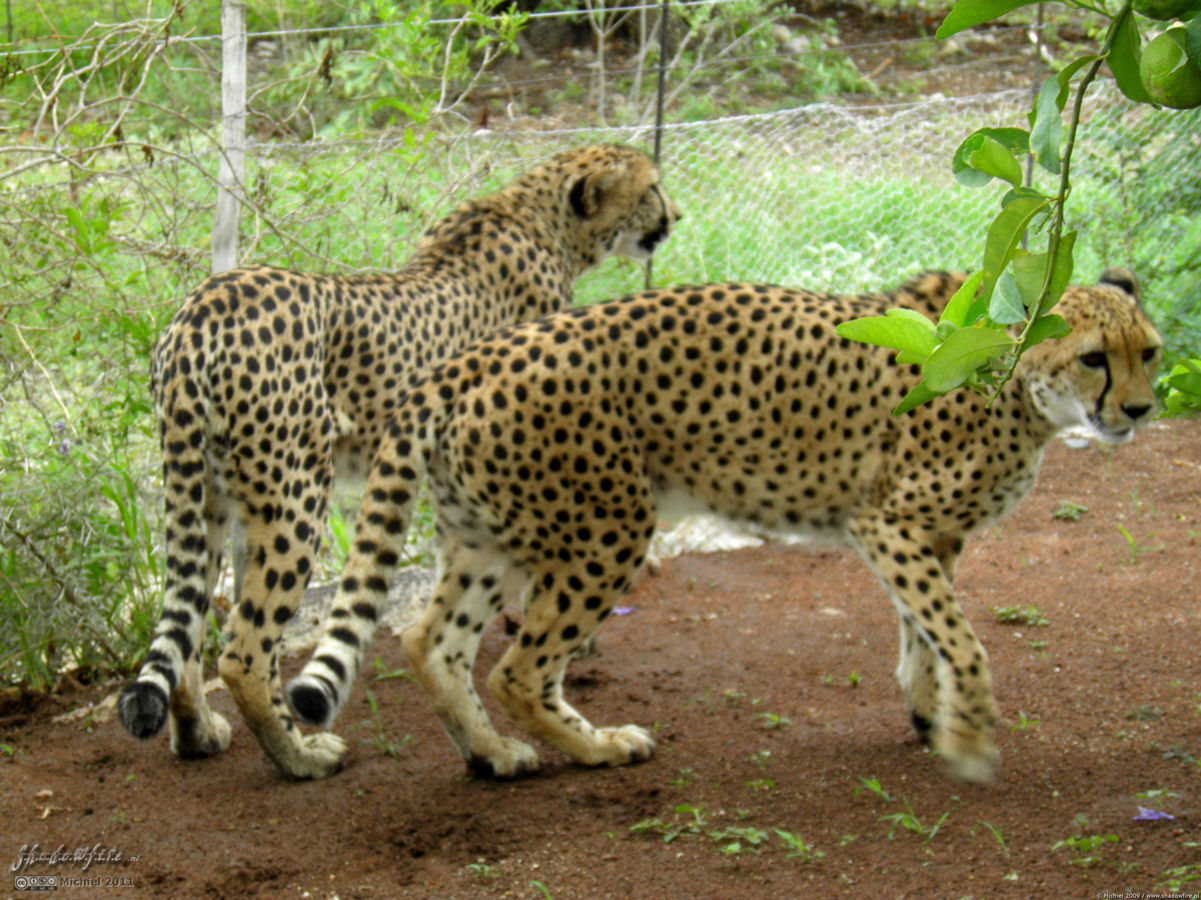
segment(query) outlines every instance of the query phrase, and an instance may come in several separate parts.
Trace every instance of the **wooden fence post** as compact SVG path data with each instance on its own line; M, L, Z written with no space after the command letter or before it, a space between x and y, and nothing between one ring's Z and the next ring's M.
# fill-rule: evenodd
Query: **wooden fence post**
M243 196L245 140L246 46L245 10L242 0L222 0L222 154L218 175L218 191L216 215L211 239L211 263L213 275L237 266L240 203Z

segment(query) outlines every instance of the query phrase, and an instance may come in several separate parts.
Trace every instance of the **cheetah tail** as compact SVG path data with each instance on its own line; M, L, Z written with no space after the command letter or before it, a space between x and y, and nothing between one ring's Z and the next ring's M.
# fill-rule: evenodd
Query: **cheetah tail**
M197 665L209 602L207 581L210 568L208 529L212 527L205 516L206 494L203 428L185 412L175 416L163 415L162 447L164 460L166 573L162 611L138 678L123 689L117 704L123 726L134 736L146 740L158 733L167 720L170 699L190 663Z
M357 521L352 551L331 608L323 623L323 635L301 673L286 685L286 699L294 714L304 723L328 730L347 699L377 625L379 602L384 599L399 562L417 491L425 472L425 441L410 417L402 416L394 420L372 467Z

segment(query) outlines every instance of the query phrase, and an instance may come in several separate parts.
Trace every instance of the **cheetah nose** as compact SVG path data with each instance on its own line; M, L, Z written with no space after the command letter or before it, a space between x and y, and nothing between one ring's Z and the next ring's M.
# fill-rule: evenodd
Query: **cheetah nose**
M1150 404L1127 404L1122 406L1123 412L1132 420L1137 421L1151 411L1152 407Z

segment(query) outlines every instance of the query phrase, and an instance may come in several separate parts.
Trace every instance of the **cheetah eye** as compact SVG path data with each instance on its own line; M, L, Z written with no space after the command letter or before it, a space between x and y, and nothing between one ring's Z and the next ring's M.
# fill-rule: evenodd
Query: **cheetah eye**
M1095 351L1081 355L1079 358L1081 363L1088 368L1100 368L1104 366L1106 362L1106 356L1104 352Z
M1155 347L1151 347L1143 349L1141 356L1143 362L1146 363L1153 361L1158 355L1159 348Z

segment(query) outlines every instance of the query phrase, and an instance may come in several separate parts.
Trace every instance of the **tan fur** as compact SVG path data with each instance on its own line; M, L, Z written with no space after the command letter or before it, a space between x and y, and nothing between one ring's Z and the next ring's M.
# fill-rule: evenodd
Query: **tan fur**
M646 758L654 748L649 732L635 725L595 728L562 697L565 664L619 602L645 558L662 501L686 498L693 505L771 529L839 539L854 547L879 578L899 614L902 650L897 675L919 728L959 777L974 781L990 778L998 759L992 736L998 715L987 657L951 591L955 565L967 535L1007 512L1033 486L1046 442L1065 427L1084 427L1110 441L1126 440L1154 412L1153 380L1161 341L1129 293L1108 285L1070 290L1058 310L1077 330L1026 354L1013 381L991 408L976 394L961 390L897 418L889 413L919 377L915 367L897 367L886 350L847 341L834 333L838 323L901 305L935 318L964 277L927 272L888 295L847 297L747 284L721 284L648 292L587 309L561 313L480 341L446 362L404 395L372 469L354 547L330 618L330 629L287 697L304 720L328 726L344 699L374 628L374 609L391 575L419 479L427 474L436 508L440 578L429 609L403 636L404 649L454 744L472 766L504 777L534 770L539 762L532 746L496 733L473 689L471 673L482 630L508 602L526 605L521 632L488 677L488 687L508 714L532 734L588 765L616 765Z
M679 216L662 191L656 167L643 153L619 146L596 146L561 152L494 195L464 204L424 234L410 263L394 274L335 277L251 266L212 277L189 296L154 350L152 376L161 428L167 503L166 580L163 616L139 679L122 693L119 710L128 730L147 738L162 728L170 698L171 746L181 756L209 756L229 746L230 724L209 709L199 685L204 622L227 534L232 532L236 599L218 668L243 717L280 773L295 778L327 775L338 763L345 745L333 735L301 736L282 702L276 658L279 636L296 607L313 568L335 472L340 476L366 471L398 398L418 374L482 334L569 306L577 277L612 253L647 258Z

